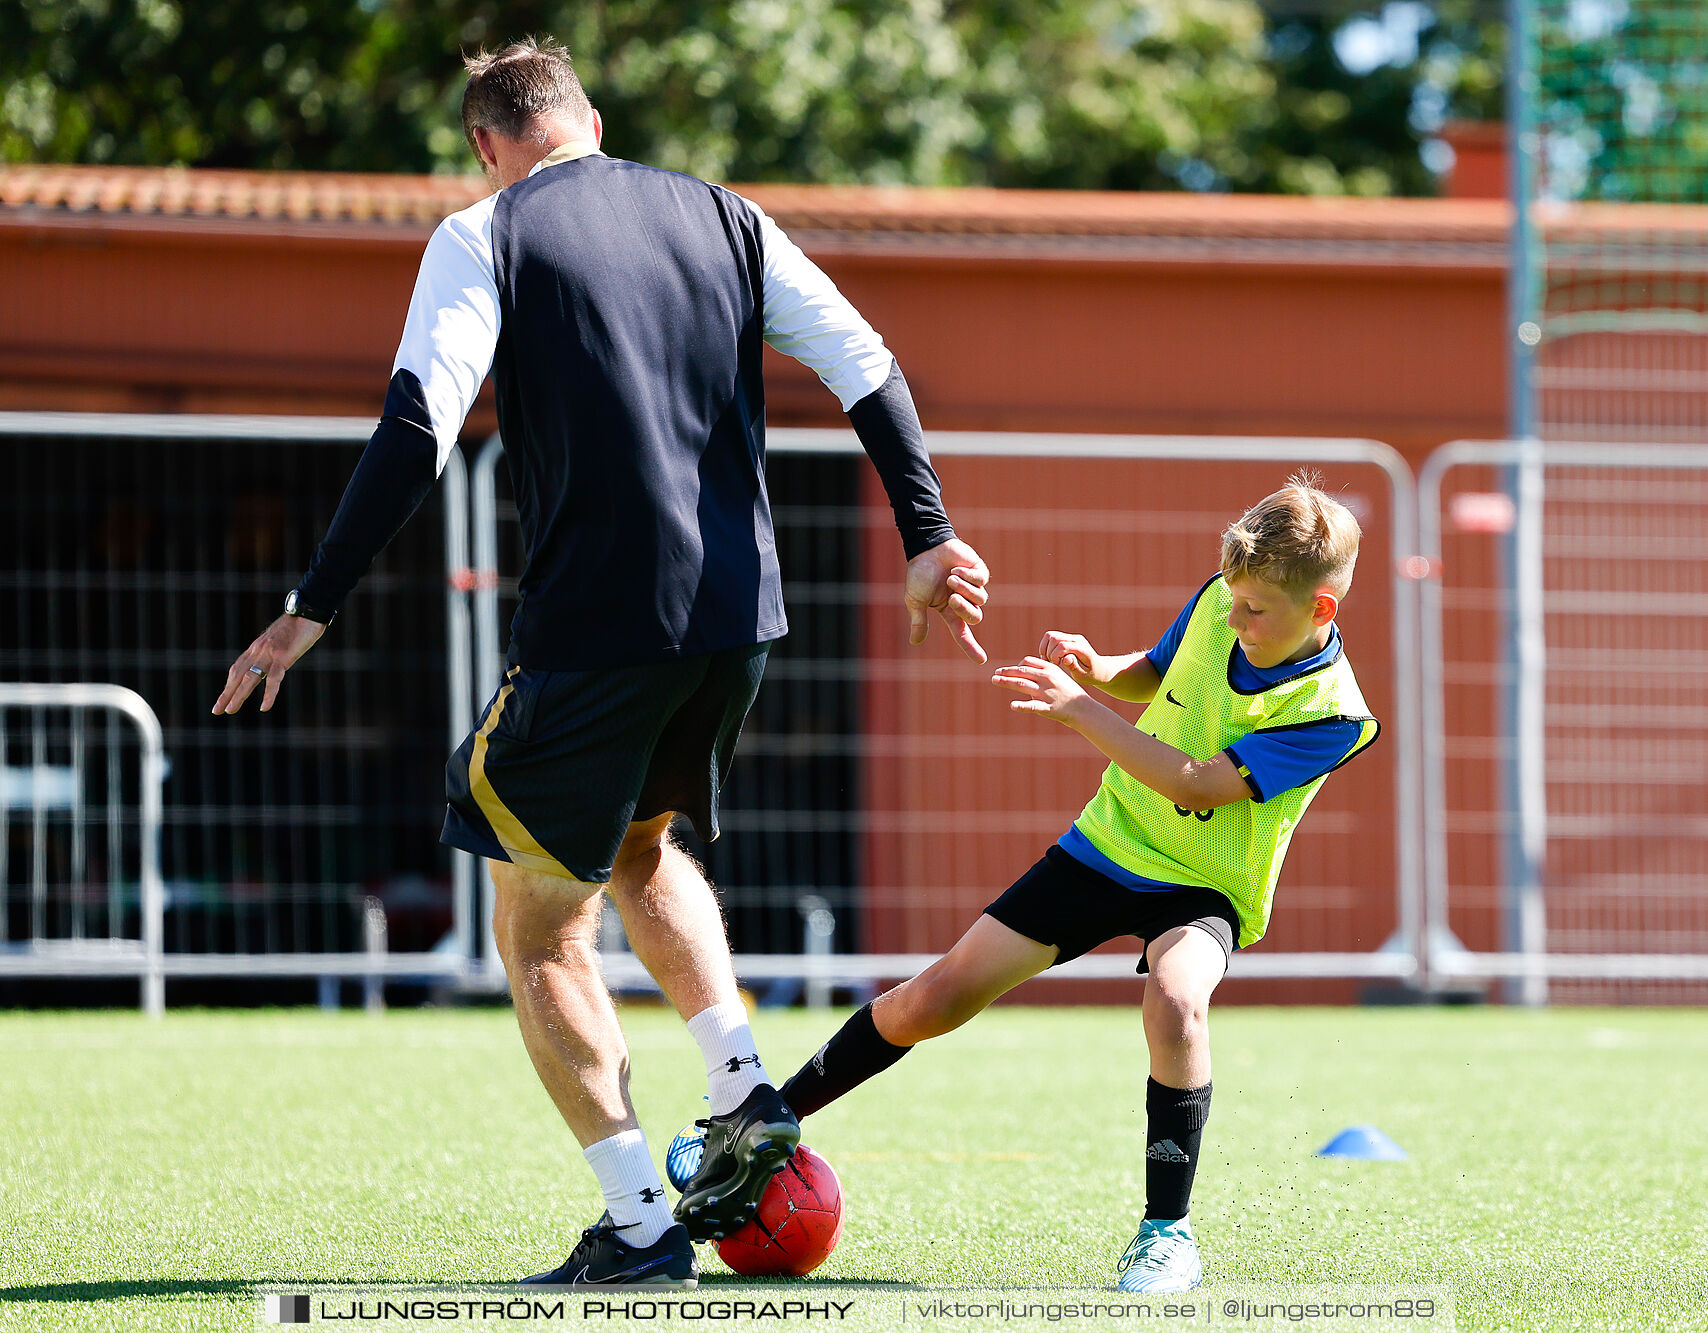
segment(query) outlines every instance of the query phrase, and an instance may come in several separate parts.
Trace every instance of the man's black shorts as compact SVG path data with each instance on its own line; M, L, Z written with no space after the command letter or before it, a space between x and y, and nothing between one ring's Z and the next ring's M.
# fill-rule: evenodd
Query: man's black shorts
M1227 896L1208 888L1185 887L1131 890L1079 861L1056 844L984 912L1014 931L1042 944L1056 945L1060 951L1052 966L1063 964L1110 940L1132 934L1147 943L1176 927L1191 924L1208 932L1230 957L1240 932L1237 913ZM1138 971L1145 973L1149 965L1142 959Z
M483 856L586 882L606 883L628 825L672 811L685 814L703 841L716 838L719 786L733 759L742 724L763 678L767 643L657 663L594 671L541 671L513 665L478 726L455 751L445 770L448 808L441 841Z

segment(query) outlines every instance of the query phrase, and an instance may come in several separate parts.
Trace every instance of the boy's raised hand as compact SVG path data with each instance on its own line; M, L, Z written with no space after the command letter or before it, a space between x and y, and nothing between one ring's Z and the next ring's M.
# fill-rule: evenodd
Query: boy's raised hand
M1019 664L998 668L991 678L993 684L1023 696L1010 702L1011 710L1042 715L1070 726L1090 707L1100 707L1062 668L1038 656L1027 656Z
M1057 666L1078 683L1104 683L1107 677L1101 669L1101 657L1083 635L1052 630L1045 633L1036 652L1037 656Z

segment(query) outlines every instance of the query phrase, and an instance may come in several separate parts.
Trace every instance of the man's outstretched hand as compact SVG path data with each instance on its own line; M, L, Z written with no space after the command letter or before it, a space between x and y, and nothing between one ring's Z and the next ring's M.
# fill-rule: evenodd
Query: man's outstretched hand
M225 687L212 709L215 715L236 713L258 684L265 684L260 711L269 711L274 704L286 672L319 638L327 626L300 616L281 615L238 657L229 670Z
M973 627L981 623L988 593L989 570L971 545L953 538L914 556L906 568L905 600L910 618L910 644L924 643L928 632L928 611L935 611L943 617L961 650L976 663L987 662L987 654L974 636Z

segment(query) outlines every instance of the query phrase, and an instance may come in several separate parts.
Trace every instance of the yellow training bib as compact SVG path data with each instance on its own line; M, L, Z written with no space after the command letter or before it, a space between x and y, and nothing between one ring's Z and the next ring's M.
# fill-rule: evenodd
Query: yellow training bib
M1162 882L1212 888L1229 897L1240 917L1240 948L1261 939L1270 919L1274 889L1293 831L1327 775L1259 802L1247 799L1206 811L1183 810L1112 763L1105 771L1099 790L1075 823L1100 852L1135 875ZM1200 761L1210 759L1244 736L1337 719L1360 722L1360 733L1336 768L1373 742L1380 726L1369 712L1343 651L1330 663L1248 694L1232 686L1230 676L1239 641L1227 621L1233 597L1219 574L1199 592L1178 649L1137 727Z

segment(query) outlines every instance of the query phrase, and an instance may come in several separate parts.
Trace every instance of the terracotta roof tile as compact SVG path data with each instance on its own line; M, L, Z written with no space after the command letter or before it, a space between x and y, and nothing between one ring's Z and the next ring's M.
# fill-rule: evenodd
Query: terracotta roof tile
M170 168L15 166L0 167L0 207L139 215L185 215L244 219L339 223L377 221L431 225L449 213L472 204L488 192L479 177L435 177L297 172L256 172Z
M1506 238L1508 207L1503 201L1474 199L1347 199L1264 196L839 186L756 185L740 187L783 225L819 246L941 251L958 249L1031 250L1100 254L1232 254L1245 258L1281 257L1331 245L1377 258L1429 252L1434 261L1492 263ZM0 218L15 210L33 215L107 214L130 218L203 217L255 223L374 225L425 229L485 196L489 189L480 177L16 165L0 167ZM1677 244L1708 236L1708 208L1593 205L1548 220L1553 230L1610 237L1662 234Z
M1485 231L1499 222L1499 205L1483 201L1339 200L1247 196L845 186L758 185L738 188L793 225L839 231L928 234L1101 235L1188 234L1320 235L1333 231L1426 234ZM381 221L429 224L484 197L488 188L479 177L17 165L0 167L0 206L78 212L173 214L328 222Z

